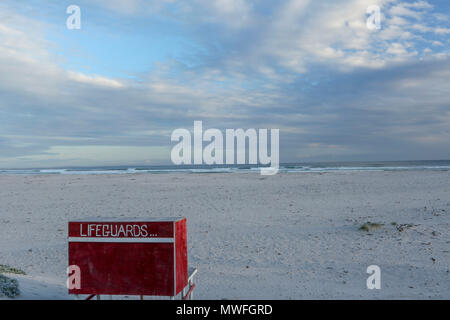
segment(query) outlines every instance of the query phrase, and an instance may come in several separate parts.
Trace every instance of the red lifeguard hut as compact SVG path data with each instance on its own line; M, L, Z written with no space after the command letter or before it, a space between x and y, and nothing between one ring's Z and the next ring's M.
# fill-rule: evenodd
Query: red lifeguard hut
M95 296L99 299L101 295L127 295L150 296L165 296L173 298L182 293L180 298L187 299L192 298L192 292L195 286L193 278L197 270L192 268L188 271L187 249L186 218L155 218L151 219L129 219L125 220L105 219L80 220L69 222L69 243L68 248L69 266L76 266L80 273L80 283L78 288L69 288L69 294L87 294L89 299Z

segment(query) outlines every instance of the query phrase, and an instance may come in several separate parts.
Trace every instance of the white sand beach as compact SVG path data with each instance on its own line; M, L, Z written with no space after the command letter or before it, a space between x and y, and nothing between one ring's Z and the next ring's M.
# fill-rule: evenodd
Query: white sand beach
M390 171L362 172L297 173L262 176L256 173L236 174L135 174L99 175L0 175L0 263L25 270L26 276L7 275L19 279L21 294L17 299L73 299L66 293L67 241L67 221L87 217L142 217L187 216L189 265L198 267L195 299L450 299L450 171ZM370 264L381 267L381 290L366 289L367 268ZM380 229L368 231L358 230L367 221L384 224Z

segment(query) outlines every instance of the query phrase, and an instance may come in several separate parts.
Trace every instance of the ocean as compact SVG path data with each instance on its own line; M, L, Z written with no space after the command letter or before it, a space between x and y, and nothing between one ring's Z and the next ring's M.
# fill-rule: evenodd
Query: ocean
M0 169L0 175L23 174L69 174L73 175L118 174L144 173L149 174L182 173L246 173L253 172L258 173L261 166L253 165L191 165L187 166L183 165L164 165L156 166L145 165L141 166L110 166L88 167L48 168L10 169ZM279 173L323 172L350 171L405 171L422 170L445 171L450 170L450 160L428 160L426 161L384 161L334 162L288 163L280 164Z

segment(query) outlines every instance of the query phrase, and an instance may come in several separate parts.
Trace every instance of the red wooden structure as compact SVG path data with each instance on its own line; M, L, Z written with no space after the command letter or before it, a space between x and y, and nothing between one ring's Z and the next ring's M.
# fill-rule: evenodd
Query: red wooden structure
M152 296L165 296L174 297L183 291L182 299L191 295L194 285L191 279L197 270L189 271L191 275L188 280L187 244L186 223L186 218L160 218L158 219L120 220L110 219L106 220L100 219L69 222L69 265L78 265L80 272L80 288L69 289L69 294L89 294L91 299L94 295L127 295ZM189 294L184 295L187 290Z

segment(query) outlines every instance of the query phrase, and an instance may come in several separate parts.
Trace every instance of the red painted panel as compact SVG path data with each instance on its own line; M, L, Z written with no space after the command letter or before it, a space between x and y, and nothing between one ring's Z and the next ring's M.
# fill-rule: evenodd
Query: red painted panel
M81 272L81 289L69 289L70 294L100 294L172 296L178 294L187 284L187 269L186 218L167 218L154 221L87 221L69 222L69 265L77 265Z
M188 271L187 248L187 241L186 222L185 218L175 223L175 236L176 258L176 295L187 285L188 281Z
M69 265L78 265L81 270L81 289L68 290L72 294L104 294L155 295L172 296L174 287L173 250L173 243L117 243L85 242L70 242L69 247Z

